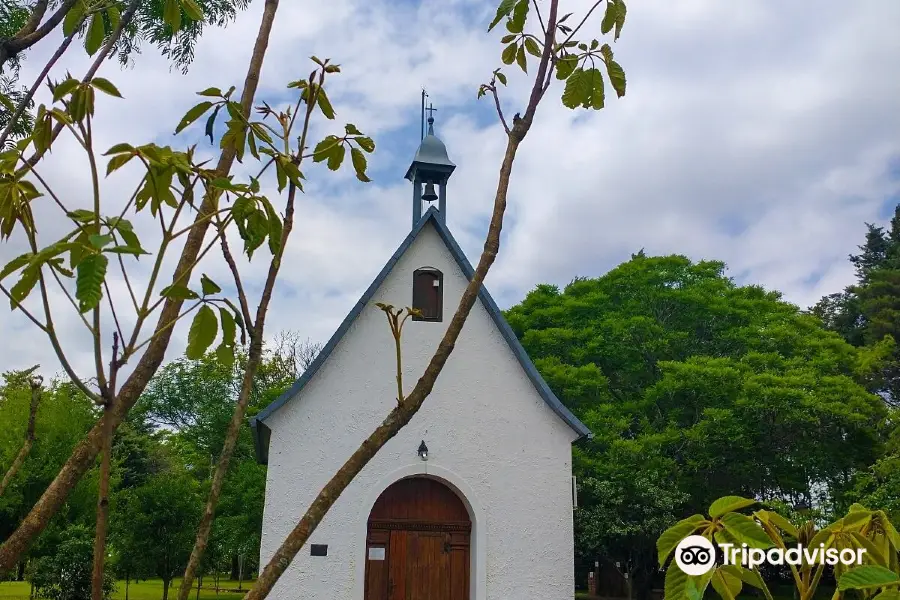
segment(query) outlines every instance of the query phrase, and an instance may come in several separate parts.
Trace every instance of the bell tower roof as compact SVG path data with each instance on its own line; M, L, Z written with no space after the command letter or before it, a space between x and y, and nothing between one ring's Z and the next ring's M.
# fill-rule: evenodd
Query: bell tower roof
M423 138L412 162L405 176L408 180L413 181L418 176L420 180L438 183L449 178L456 166L449 158L445 144L435 135L433 125L434 119L433 114L427 118L428 126L427 134ZM437 110L430 107L426 110L432 111Z
M424 107L427 94L423 89L422 94L422 103L420 145L405 176L413 185L412 226L416 227L423 214L423 203L428 204L431 211L431 202L438 201L436 216L441 222L445 222L447 206L447 183L456 166L449 158L445 144L434 133L434 119L433 114L436 109L432 106ZM427 124L427 135L424 127L426 111L428 113Z

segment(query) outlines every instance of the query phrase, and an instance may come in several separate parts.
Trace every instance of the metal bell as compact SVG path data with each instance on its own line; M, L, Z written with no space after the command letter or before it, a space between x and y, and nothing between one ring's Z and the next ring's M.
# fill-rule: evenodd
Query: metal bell
M424 191L422 198L424 201L431 202L438 200L438 197L435 191L434 184L429 182L430 183L426 183Z

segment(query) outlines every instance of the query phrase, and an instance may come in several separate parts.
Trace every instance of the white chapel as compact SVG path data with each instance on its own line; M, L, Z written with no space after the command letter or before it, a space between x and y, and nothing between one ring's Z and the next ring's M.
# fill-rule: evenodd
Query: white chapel
M570 445L591 432L559 401L537 371L487 291L483 288L454 349L432 392L410 423L385 445L342 494L277 585L271 597L281 600L572 600L574 587L573 495ZM406 175L412 186L412 229L312 364L291 389L251 420L258 459L268 465L260 560L265 565L323 487L396 404L394 339L378 303L419 308L422 318L406 321L402 338L404 378L408 388L421 376L456 308L473 269L447 227L448 181L455 168L428 118L428 130Z

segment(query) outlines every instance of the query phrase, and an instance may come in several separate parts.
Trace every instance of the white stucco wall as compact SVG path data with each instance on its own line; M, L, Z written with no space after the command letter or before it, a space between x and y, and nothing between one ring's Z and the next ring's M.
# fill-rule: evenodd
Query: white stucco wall
M573 533L571 491L571 443L577 436L540 398L481 303L477 302L453 352L434 389L412 421L378 453L341 496L309 541L328 545L327 557L312 557L307 544L279 582L273 597L291 600L363 600L366 519L373 503L385 486L404 476L426 472L449 483L464 494L473 514L471 600L571 600L573 596ZM290 401L265 422L272 429L261 553L264 565L327 481L392 408L396 394L393 342L384 314L373 305L377 301L403 306L411 304L412 271L428 265L444 272L444 322L407 322L403 335L404 384L410 390L437 346L467 282L433 226L428 224L397 264L381 288L298 398ZM422 438L430 450L426 464L415 453Z

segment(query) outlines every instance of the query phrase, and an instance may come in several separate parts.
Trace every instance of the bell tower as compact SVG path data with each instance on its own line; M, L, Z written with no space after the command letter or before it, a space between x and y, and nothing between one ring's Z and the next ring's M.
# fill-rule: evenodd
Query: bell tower
M430 208L436 200L438 203L438 218L446 224L446 186L449 178L456 166L449 158L444 143L434 133L434 120L433 113L435 109L429 104L429 108L424 108L425 91L422 97L423 113L428 111L427 126L427 134L424 130L420 145L406 174L405 178L413 183L413 200L412 223L414 227L421 218L423 213L423 202L427 202Z

